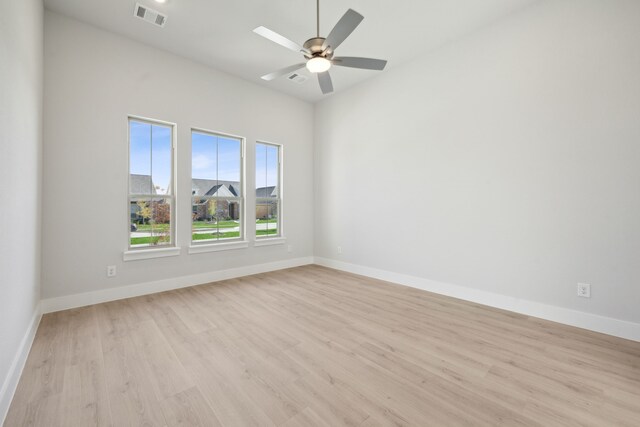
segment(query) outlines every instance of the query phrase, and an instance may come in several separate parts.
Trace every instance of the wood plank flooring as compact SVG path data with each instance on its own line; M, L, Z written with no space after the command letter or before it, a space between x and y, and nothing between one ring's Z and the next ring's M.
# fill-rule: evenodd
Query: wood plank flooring
M640 343L629 341L316 266L306 266L44 315L5 425L68 426L368 426L640 426Z

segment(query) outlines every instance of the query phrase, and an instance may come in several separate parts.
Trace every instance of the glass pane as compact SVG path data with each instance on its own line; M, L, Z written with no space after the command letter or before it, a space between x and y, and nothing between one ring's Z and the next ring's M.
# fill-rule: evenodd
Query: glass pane
M152 228L151 233L152 245L166 245L171 244L171 204L169 199L156 199L151 201L152 218L151 223Z
M138 198L130 200L130 247L141 247L167 245L171 244L171 203L169 199L161 199Z
M192 178L195 180L208 180L212 181L217 179L217 137L212 135L196 132L192 132ZM200 194L196 192L196 195L203 195L207 192L205 191Z
M172 135L171 128L165 126L153 125L151 130L152 134L152 162L151 166L152 178L152 194L169 194L171 186L171 143Z
M218 180L235 184L239 187L241 171L241 141L237 139L218 137Z
M211 199L195 197L192 200L192 241L215 241L227 239L235 239L240 237L240 219L241 207L239 201L230 199Z
M276 146L257 143L256 146L256 197L261 198L273 197L278 198L278 180L279 176L278 166L279 148Z
M278 227L278 200L261 199L256 201L256 236L277 235L279 234Z
M267 146L264 144L256 143L256 190L267 187L266 171L267 157ZM257 197L261 197L258 194Z
M240 222L240 202L232 198L242 197L241 184L241 169L242 161L241 157L242 143L240 139L192 131L192 241L217 241L227 239L236 239L241 237Z
M202 196L214 194L217 184L217 164L218 160L217 151L217 137L213 135L192 131L192 196Z
M151 171L151 125L146 123L130 120L129 130L130 134L130 194L152 194Z
M266 187L271 190L270 194L263 197L278 197L278 147L270 145L267 145L266 152Z

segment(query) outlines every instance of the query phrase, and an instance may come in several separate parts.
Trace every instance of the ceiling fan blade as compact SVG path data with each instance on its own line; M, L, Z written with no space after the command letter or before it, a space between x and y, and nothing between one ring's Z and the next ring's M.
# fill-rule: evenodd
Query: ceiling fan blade
M262 76L261 77L263 80L270 81L275 79L286 75L301 68L305 67L306 63L299 63L276 71Z
M257 34L270 40L295 52L308 54L310 52L303 47L279 34L263 26L260 26L252 30Z
M336 48L351 34L364 18L364 17L357 12L351 9L349 9L342 17L330 32L323 44L322 48L324 50L330 47L331 51L335 51Z
M323 94L327 94L333 92L333 86L332 81L330 75L328 71L325 72L319 73L318 74L318 79L321 90Z
M332 61L333 65L347 67L364 69L375 70L383 70L387 64L386 60L375 59L371 58L351 57L335 57Z

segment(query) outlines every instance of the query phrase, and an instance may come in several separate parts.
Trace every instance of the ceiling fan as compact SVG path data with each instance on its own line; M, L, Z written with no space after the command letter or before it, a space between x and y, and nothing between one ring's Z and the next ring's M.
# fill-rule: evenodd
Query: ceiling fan
M332 65L339 66L372 70L383 70L386 65L387 61L378 59L355 57L334 57L334 53L338 46L351 34L364 18L364 17L354 10L350 9L344 14L326 38L320 37L319 6L319 0L317 0L317 35L307 40L302 46L263 26L257 27L254 32L272 41L293 51L304 55L306 62L299 63L262 76L261 78L268 81L284 76L306 66L311 73L317 74L320 87L323 94L327 94L333 92L333 86L329 71Z

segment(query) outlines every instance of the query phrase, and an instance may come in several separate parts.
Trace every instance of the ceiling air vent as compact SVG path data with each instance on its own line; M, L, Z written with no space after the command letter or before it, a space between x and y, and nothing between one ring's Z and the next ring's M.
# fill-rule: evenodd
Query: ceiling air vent
M134 16L140 18L149 23L162 27L166 24L167 16L155 10L149 8L137 2L134 11Z
M289 74L288 79L296 83L301 84L305 82L308 78L307 76L301 75L297 73L294 73L290 75Z

